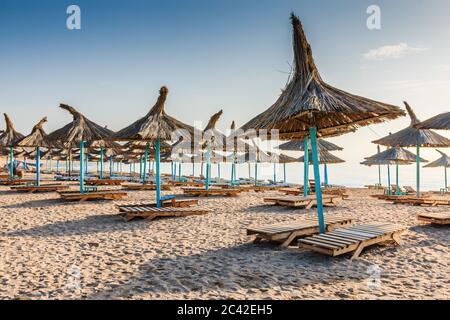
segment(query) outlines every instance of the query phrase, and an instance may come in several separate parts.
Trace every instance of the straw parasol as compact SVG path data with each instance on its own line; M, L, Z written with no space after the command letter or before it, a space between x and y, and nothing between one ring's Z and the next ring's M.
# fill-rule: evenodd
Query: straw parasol
M12 179L14 174L13 169L13 147L18 141L24 137L25 136L15 130L12 122L8 115L5 112L4 115L6 126L6 130L2 133L0 135L0 147L8 147L9 149L10 165L9 164L10 178ZM3 154L3 149L2 152Z
M292 78L276 102L267 110L246 123L242 128L244 131L254 129L257 133L263 130L277 129L280 139L302 139L310 135L312 146L314 164L318 217L321 233L325 232L317 147L317 136L323 137L340 135L349 132L355 131L358 127L382 122L403 116L404 112L398 107L354 95L333 87L323 81L314 62L311 48L308 43L299 19L292 13L291 18L293 29L294 67Z
M416 127L420 129L427 129L446 130L450 130L450 112L446 112L448 113L443 113L433 117L417 125Z
M282 144L278 146L278 149L286 151L304 151L304 144L305 146L304 139L302 140L292 140L288 142ZM341 151L344 149L343 148L339 146L324 139L319 139L317 140L318 148L319 150L334 151Z
M48 140L53 143L61 145L69 150L69 161L71 161L71 149L79 146L80 150L80 193L84 193L84 172L83 168L85 145L90 148L115 148L119 147L113 142L108 140L113 133L112 131L95 123L87 118L73 107L66 104L60 104L59 107L67 111L73 116L73 121L61 128L54 131L47 136Z
M441 154L441 157L425 166L423 167L425 168L429 168L444 167L445 191L446 190L447 191L448 190L447 175L447 168L450 167L450 157L446 154L443 152L439 150L435 150Z
M346 161L340 158L325 150L319 150L318 153L318 158L319 164L334 164L343 163ZM310 151L309 149L309 165L313 164L312 153L311 149ZM306 157L302 156L301 156L298 160L300 162L304 162Z
M389 193L391 192L390 179L390 164L395 164L396 168L396 194L400 194L399 185L399 165L408 165L415 162L417 158L417 156L411 152L403 148L399 147L393 147L395 148L390 148L382 152L366 158L369 163L376 163L381 164L383 163L388 165L388 187ZM422 158L419 158L420 162L429 162Z
M157 206L160 207L160 146L161 140L172 140L172 134L175 130L182 129L182 132L178 131L180 137L189 139L194 133L193 127L183 123L166 114L164 107L169 91L167 87L163 86L159 92L159 96L156 103L146 115L118 132L112 136L112 139L118 141L143 141L148 142L155 141L155 149L156 153L155 157L156 163L156 194Z
M416 147L416 165L417 169L416 176L416 181L417 197L420 197L420 147L446 147L450 146L450 140L428 129L420 129L416 127L420 122L412 109L408 103L404 102L408 113L411 119L410 126L398 132L372 142L373 143L391 147Z
M23 138L15 144L18 146L23 147L34 147L36 153L35 157L36 165L36 183L39 187L40 183L40 166L41 152L40 148L42 147L47 148L51 148L53 144L49 141L46 133L43 128L43 126L47 121L47 117L43 117L32 129L31 133L27 136Z

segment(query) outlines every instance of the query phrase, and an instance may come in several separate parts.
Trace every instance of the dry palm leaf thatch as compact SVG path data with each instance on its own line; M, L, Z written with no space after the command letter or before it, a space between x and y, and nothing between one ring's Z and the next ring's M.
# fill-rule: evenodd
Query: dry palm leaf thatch
M168 115L164 112L164 107L168 94L168 88L163 86L159 92L159 96L156 103L152 108L145 116L113 135L112 139L119 141L151 141L159 139L162 140L171 140L173 132L178 129L185 129L187 136L181 135L185 138L190 139L194 132L193 127L183 123Z
M450 167L450 157L446 154L443 152L439 150L435 150L441 154L441 157L425 166L424 166L425 168L440 167Z
M328 151L324 150L319 150L318 153L318 160L320 164L334 164L343 163L346 161L339 158ZM309 164L313 164L312 152L309 149ZM303 156L298 159L298 162L304 162L304 156Z
M393 161L393 163L397 162L400 164L410 164L416 162L416 155L409 151L403 148L399 147L393 147L369 157L365 159L369 161ZM428 162L426 159L420 158L420 162Z
M398 107L357 96L335 88L329 85L322 80L314 61L311 49L303 30L300 20L293 13L291 18L293 29L294 67L293 77L275 103L267 110L246 123L242 128L245 131L253 129L257 131L264 130L279 129L279 139L301 139L309 134L309 128L316 127L318 136L324 137L329 136L335 136L355 131L358 127L383 122L390 119L394 119L404 115L403 111Z
M206 149L209 144L214 150L226 150L226 145L227 139L225 135L218 130L216 128L217 123L223 113L223 110L220 111L213 115L210 119L207 125L202 133L202 149Z
M368 166L381 165L394 165L395 163L395 161L389 160L366 160L362 162L359 163L362 165ZM412 164L409 162L407 163L404 164ZM399 163L399 164L403 164L403 163Z
M47 121L47 117L44 117L34 126L30 134L19 141L17 143L18 146L27 147L45 147L50 148L53 144L48 140L47 135L43 128L43 126Z
M304 140L291 140L291 141L281 144L278 148L278 149L288 151L304 151ZM317 140L318 148L319 150L334 151L339 151L343 150L343 148L335 144L323 139L319 139Z
M0 136L0 146L3 147L8 147L16 145L17 142L24 138L24 135L16 131L15 130L12 122L8 115L5 112L4 115L6 125L6 129Z
M443 113L433 117L423 122L416 125L417 128L422 129L427 129L446 130L450 130L450 112L446 112L448 113Z
M428 129L419 129L415 127L420 123L414 112L407 102L404 102L409 115L411 119L411 123L410 126L396 133L392 134L380 139L373 141L373 143L392 147L412 147L416 146L427 147L450 147L450 140Z
M55 144L64 146L66 148L74 148L78 147L81 141L86 142L86 147L103 147L101 148L118 147L114 143L107 140L113 135L112 131L95 123L88 119L74 108L65 104L60 104L59 107L71 113L73 117L73 121L61 128L49 134L47 137L49 141Z

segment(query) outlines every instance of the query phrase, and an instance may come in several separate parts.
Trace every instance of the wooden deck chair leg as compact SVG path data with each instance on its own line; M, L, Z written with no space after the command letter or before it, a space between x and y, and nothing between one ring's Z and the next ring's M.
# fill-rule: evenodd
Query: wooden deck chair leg
M364 243L365 242L361 242L358 246L351 258L351 260L354 260L358 258L363 250L366 246Z
M257 244L261 243L262 239L261 237L256 236L254 240L253 239L253 244Z
M311 209L313 205L313 201L310 201L308 205L307 204L306 209Z
M297 236L297 233L296 232L292 232L289 236L281 245L281 247L286 248L294 241Z
M400 234L398 233L393 233L392 235L392 239L395 243L397 245L401 245L402 243L401 239L400 238Z

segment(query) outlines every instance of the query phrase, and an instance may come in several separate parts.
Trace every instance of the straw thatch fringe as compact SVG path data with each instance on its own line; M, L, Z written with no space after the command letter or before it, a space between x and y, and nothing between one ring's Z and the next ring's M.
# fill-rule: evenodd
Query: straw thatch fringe
M441 154L441 157L435 161L432 162L425 166L424 166L425 168L438 167L450 167L450 157L446 154L443 152L439 150L435 150Z
M429 119L421 123L416 125L417 128L422 129L427 129L446 130L450 130L450 112L440 114Z

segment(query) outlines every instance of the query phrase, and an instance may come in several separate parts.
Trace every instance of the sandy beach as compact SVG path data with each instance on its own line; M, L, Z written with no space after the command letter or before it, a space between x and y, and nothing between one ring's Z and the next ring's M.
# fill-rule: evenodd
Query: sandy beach
M333 208L325 208L325 214L341 217L352 217L356 222L387 221L406 225L410 229L401 237L404 242L401 246L374 246L364 251L360 259L352 261L346 256L331 258L294 247L282 249L271 243L253 244L252 238L246 235L246 226L291 221L316 214L315 209L299 210L264 205L263 198L279 192L245 193L235 198L200 198L200 206L211 210L208 215L150 221L141 220L126 223L117 214L116 204L154 200L154 192L129 192L127 200L108 202L62 203L56 193L40 194L22 194L11 192L8 187L0 187L0 299L448 299L450 280L450 235L447 227L430 226L417 221L416 214L423 212L441 212L449 209L442 207L417 207L391 204L370 197L371 191L360 189L348 189L350 198ZM181 188L164 193L181 193Z

